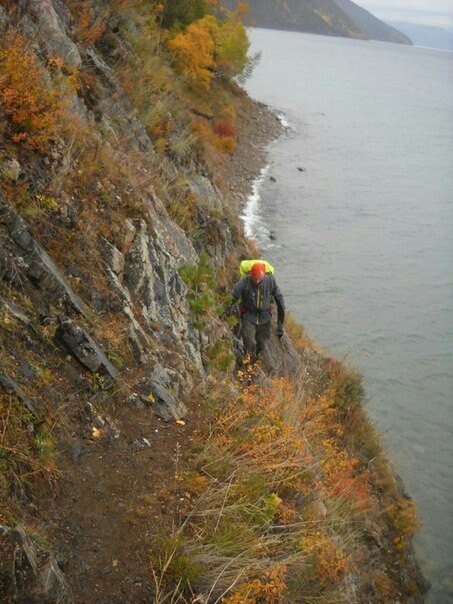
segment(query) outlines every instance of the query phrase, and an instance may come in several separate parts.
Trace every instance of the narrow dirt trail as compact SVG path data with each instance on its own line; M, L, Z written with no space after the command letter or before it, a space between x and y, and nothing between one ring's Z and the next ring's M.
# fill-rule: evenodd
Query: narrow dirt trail
M178 492L177 476L190 445L190 436L196 425L197 412L183 425L159 420L149 408L141 409L125 406L119 412L110 429L106 426L90 436L62 445L59 467L63 474L53 498L45 503L43 519L44 526L58 545L64 570L77 604L143 602L152 602L152 576L149 554L158 537L170 529L179 507L184 500L184 493Z

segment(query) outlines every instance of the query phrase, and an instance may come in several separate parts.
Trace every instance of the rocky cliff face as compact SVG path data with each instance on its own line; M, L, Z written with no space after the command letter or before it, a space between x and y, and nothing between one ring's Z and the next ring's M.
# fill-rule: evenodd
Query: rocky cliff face
M170 219L162 201L150 185L114 184L108 177L93 183L92 202L96 206L102 196L106 198L114 195L118 222L109 233L109 208L91 207L93 215L102 213L106 217L97 223L105 233L94 231L80 237L80 245L88 244L89 248L77 250L79 256L71 265L71 249L61 267L50 255L34 233L38 222L46 240L54 239L54 248L58 245L57 237L68 235L74 242L88 226L84 201L68 174L70 160L83 163L85 159L69 158L70 149L63 141L49 156L26 158L13 155L10 149L2 151L1 166L2 176L10 195L8 200L1 193L1 272L4 304L10 305L13 292L17 291L33 303L25 323L30 326L36 323L63 324L69 319L90 332L94 317L111 310L124 317L130 347L136 362L143 363L159 360L161 348L171 348L178 351L191 365L196 374L203 376L200 343L191 324L191 314L186 301L186 287L177 272L182 263L197 263L198 255L188 235ZM91 66L104 84L92 107L90 99L74 92L70 98L70 119L76 121L80 129L90 129L98 148L107 147L114 163L131 162L126 154L140 153L140 177L146 180L148 170L158 168L168 180L183 172L189 187L203 190L204 207L200 212L201 229L207 229L208 214L223 205L223 198L202 171L204 166L181 166L166 158L157 158L148 134L119 88L116 78L100 53L93 48L79 49L69 35L70 14L63 3L41 0L37 2L23 2L8 14L3 7L1 16L3 31L19 18L20 27L36 45L36 55L56 53L65 60L65 66ZM50 215L45 211L27 223L13 207L19 191L35 192L44 186L53 192L58 207ZM214 256L221 263L233 248L234 231L222 224L221 236L215 244ZM124 195L134 199L135 215L123 212ZM178 384L186 386L192 382L187 370L176 372ZM117 374L104 358L99 366L86 367L96 372L101 365L112 378ZM101 281L88 288L80 282L90 273ZM96 357L102 358L101 346L92 340L89 345ZM108 144L101 140L102 127L113 134ZM70 280L77 282L83 292L77 293L71 285ZM80 357L66 340L65 345L80 362ZM101 271L91 270L93 262L102 263ZM78 176L82 182L84 167ZM96 289L105 288L105 295ZM21 310L25 321L27 311Z

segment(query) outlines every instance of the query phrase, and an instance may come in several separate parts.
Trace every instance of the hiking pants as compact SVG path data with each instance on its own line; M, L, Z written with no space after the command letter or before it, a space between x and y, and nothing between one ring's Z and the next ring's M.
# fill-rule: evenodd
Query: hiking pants
M266 341L270 338L270 333L271 321L258 325L246 319L243 319L243 331L244 353L253 356L258 356L264 349Z

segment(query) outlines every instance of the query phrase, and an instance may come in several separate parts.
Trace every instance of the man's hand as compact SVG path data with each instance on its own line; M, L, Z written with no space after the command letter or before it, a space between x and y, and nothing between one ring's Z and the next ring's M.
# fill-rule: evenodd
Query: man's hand
M284 332L283 331L283 324L279 322L277 323L277 327L276 334L279 339L283 338L282 337Z

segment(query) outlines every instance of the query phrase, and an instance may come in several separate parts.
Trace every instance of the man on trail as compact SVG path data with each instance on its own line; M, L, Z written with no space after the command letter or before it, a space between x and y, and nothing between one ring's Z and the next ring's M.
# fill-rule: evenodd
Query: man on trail
M249 355L252 362L256 360L264 349L266 342L269 338L272 318L271 311L272 297L277 303L277 335L280 339L283 334L283 327L285 310L283 296L274 276L266 272L266 265L262 262L255 262L252 266L250 272L243 277L235 286L232 293L233 303L240 301L240 306L242 325L242 334L245 356Z

